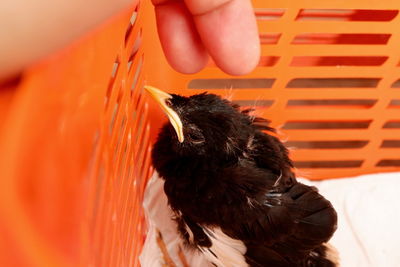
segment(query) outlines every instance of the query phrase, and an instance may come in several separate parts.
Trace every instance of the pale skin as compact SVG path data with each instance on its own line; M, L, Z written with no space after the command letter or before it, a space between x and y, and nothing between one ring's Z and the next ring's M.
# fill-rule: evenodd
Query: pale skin
M237 75L245 74L253 70L258 63L260 51L257 27L250 0L152 0L155 7L159 37L166 57L170 65L176 70L183 73L195 73L204 68L211 56L219 68L228 74ZM0 5L0 81L13 76L32 64L67 45L105 21L110 17L123 9L136 4L138 0L37 0L33 1L13 0L1 0Z

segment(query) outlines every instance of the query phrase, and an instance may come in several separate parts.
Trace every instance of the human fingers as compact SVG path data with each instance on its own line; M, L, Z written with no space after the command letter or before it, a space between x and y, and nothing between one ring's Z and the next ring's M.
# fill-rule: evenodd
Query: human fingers
M195 73L204 68L208 60L208 54L201 41L194 24L191 15L183 1L153 0L154 1L158 32L164 53L170 65L176 70L183 73Z
M224 71L233 75L239 75L247 73L254 69L258 63L260 55L260 48L257 25L250 0L184 0L192 16L201 39L208 52L212 57L217 65Z

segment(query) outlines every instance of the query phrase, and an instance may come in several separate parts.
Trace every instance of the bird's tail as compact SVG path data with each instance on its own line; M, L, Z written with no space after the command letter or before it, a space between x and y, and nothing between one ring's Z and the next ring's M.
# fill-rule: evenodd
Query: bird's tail
M306 262L305 266L310 267L318 266L319 267L338 267L340 266L339 261L339 254L336 248L331 245L327 243L325 243L310 252L310 255Z

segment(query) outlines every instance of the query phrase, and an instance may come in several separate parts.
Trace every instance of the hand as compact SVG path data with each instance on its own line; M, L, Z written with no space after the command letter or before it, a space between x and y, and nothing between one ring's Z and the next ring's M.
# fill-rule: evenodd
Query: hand
M15 75L31 64L68 45L82 35L92 30L111 16L114 15L130 6L135 6L139 0L59 0L55 1L47 0L23 1L6 0L0 0L0 82Z
M258 32L255 17L250 0L152 0L155 7L159 37L166 57L171 66L176 70L186 74L198 72L206 66L210 54L217 66L227 73L233 75L240 75L245 74L253 70L259 61L260 51Z

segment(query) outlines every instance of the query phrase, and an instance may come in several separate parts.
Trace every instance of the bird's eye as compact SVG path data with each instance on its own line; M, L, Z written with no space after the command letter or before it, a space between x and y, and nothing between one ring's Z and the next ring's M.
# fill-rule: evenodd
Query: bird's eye
M195 144L199 144L204 142L205 140L203 135L199 132L193 132L189 133L187 137L189 141Z
M165 103L168 107L172 107L172 103L170 99L166 99L165 102Z

